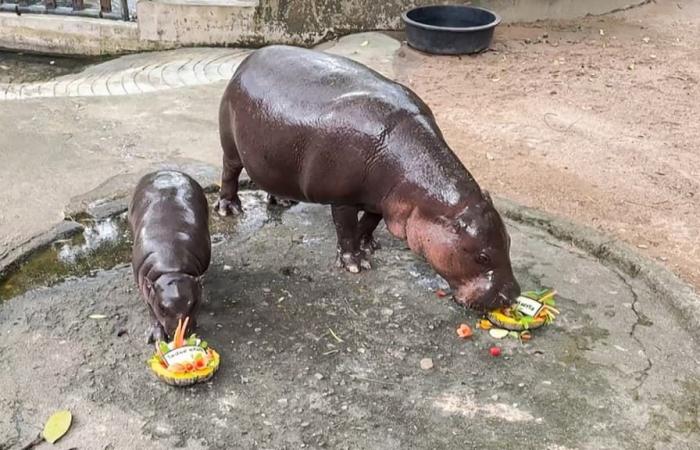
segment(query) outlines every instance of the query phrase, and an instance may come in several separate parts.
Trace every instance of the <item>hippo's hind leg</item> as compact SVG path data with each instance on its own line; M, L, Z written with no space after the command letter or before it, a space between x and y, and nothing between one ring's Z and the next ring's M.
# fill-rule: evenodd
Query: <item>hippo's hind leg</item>
M360 248L367 254L371 254L376 250L380 249L381 247L378 241L374 238L373 233L381 220L382 220L382 215L365 211L358 223L358 232L360 240Z
M239 177L244 167L236 145L233 133L234 124L231 120L230 109L227 101L223 101L220 106L219 117L219 124L220 140L223 151L223 167L221 181L221 188L218 200L214 208L220 216L235 215L242 213L242 208L240 199L238 195L239 183Z
M333 220L335 225L338 239L338 265L353 273L359 273L361 269L371 269L371 265L366 255L360 248L360 236L358 232L358 208L353 206L331 206Z
M239 177L243 169L243 165L241 161L234 143L231 141L225 142L221 183L221 188L218 200L214 207L220 216L237 215L242 214L242 208L240 199L238 195L239 183Z

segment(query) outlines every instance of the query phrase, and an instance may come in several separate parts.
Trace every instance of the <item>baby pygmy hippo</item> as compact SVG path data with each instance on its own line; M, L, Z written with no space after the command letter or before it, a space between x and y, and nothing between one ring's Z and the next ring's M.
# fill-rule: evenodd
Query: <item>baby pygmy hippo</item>
M149 309L151 325L148 335L149 343L158 340L166 340L172 337L179 320L189 316L189 329L194 328L202 293L201 278L210 265L211 245L208 223L208 210L207 201L202 187L188 175L174 170L164 170L145 175L136 186L129 208L129 222L133 236L132 266L136 282Z

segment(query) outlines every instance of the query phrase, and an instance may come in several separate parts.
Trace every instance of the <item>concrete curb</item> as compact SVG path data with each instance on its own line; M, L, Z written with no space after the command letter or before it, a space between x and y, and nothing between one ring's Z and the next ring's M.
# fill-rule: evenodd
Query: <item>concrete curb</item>
M496 207L506 218L544 230L557 239L568 242L577 248L590 254L605 264L616 268L631 277L642 280L653 292L666 300L672 308L679 313L680 322L686 324L688 330L695 338L700 339L700 297L690 285L682 281L668 269L641 255L627 245L598 231L514 202L503 198L495 198ZM9 272L15 269L35 253L45 248L55 240L70 237L83 230L83 226L70 218L57 224L49 231L33 238L0 257L0 281ZM66 216L99 219L127 211L129 190L118 190L117 193L89 201L89 195L81 196L79 202L74 202L66 208L71 213ZM208 193L218 191L218 180L213 180L206 164L198 164L195 176ZM256 189L254 185L244 172L240 185L242 190ZM175 165L180 169L184 170L183 165ZM77 205L83 206L83 210L78 210ZM158 167L174 167L170 164ZM101 195L105 194L96 190Z
M683 281L668 269L641 255L631 247L612 237L586 226L576 224L569 221L514 202L503 198L496 198L495 203L497 208L506 218L542 229L557 239L567 242L593 256L606 265L615 267L627 275L642 280L656 294L665 299L672 308L677 311L681 323L685 324L688 331L700 341L700 297L693 287Z

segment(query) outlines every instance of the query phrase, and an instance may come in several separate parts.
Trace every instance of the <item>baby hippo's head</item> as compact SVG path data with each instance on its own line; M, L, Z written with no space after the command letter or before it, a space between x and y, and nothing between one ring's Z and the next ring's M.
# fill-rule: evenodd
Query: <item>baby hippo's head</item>
M455 217L425 217L421 222L424 229L419 231L421 252L432 266L449 284L453 291L455 301L464 306L482 311L512 304L520 293L520 287L513 274L510 258L510 238L505 227L488 194L484 192L477 201L473 203Z
M151 333L150 340L161 340L172 339L179 321L189 317L188 329L185 333L186 337L195 326L195 322L201 299L202 291L200 278L185 273L167 273L162 275L152 284L149 297L149 303L158 324L154 324L154 329ZM164 335L161 337L157 334Z

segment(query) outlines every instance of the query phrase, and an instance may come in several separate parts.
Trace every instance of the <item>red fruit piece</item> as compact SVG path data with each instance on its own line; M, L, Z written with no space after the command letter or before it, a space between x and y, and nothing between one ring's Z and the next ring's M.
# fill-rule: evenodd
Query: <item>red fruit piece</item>
M494 346L489 349L491 356L496 357L500 356L501 354L501 348L496 346Z
M435 291L435 293L438 297L442 298L447 296L448 294L443 289L439 289Z

